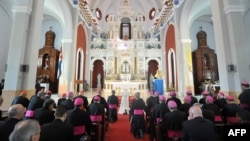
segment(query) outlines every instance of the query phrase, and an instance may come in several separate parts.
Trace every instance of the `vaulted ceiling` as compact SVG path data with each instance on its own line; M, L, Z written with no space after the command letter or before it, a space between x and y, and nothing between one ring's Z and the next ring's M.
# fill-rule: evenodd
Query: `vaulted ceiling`
M122 3L126 2L130 3L131 6L135 16L140 14L144 16L145 20L145 24L143 26L144 29L150 29L155 23L155 19L150 19L149 16L151 9L155 9L155 17L158 17L163 10L166 5L167 2L173 2L173 0L79 0L80 7L85 10L83 11L89 11L88 15L93 16L89 18L96 18L96 14L95 13L97 8L101 14L101 18L99 19L95 19L94 22L103 30L107 29L107 25L106 18L108 15L112 14L116 15L117 14Z

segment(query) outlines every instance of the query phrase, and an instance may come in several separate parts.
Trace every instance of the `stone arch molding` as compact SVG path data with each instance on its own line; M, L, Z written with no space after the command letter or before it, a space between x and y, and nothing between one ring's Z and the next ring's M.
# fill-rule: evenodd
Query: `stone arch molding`
M148 71L148 67L149 67L148 65L149 61L153 60L157 61L158 65L158 69L162 70L162 66L161 63L162 65L162 60L157 57L157 58L152 57L148 57L145 62L146 63L145 66L147 66L145 69L145 71Z
M173 48L170 48L167 54L168 60L168 74L169 78L168 76L168 82L172 82L172 75L170 74L174 73L174 79L176 79L176 54ZM174 61L173 64L174 66L173 67L175 68L171 69L172 68L171 65L171 53L173 53L173 57ZM176 86L176 80L174 85ZM172 72L173 69L174 72Z
M82 56L81 60L80 60L83 65L84 61L84 53L82 47L81 47L79 48L78 49L76 55L76 60L75 64L76 62L76 67L75 72L76 70L77 71L79 66L77 64L79 63L77 62L79 57L78 54L80 53ZM80 67L80 72L83 72L84 66L82 65L81 69ZM83 79L83 75L84 74L80 73L80 79ZM76 72L76 73L77 73L78 72Z
M92 72L94 67L94 62L97 60L101 60L103 63L103 69L106 70L106 59L102 57L94 57L96 58L92 58L91 61L91 65L92 65L90 69Z

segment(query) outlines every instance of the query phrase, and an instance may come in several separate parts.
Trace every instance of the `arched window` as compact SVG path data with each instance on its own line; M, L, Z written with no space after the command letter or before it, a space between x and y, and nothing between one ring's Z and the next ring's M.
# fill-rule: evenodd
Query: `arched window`
M156 9L154 8L152 8L149 12L149 18L150 20L154 19L156 13Z
M121 20L120 33L120 39L125 39L123 40L131 39L131 28L130 19L128 18L124 18Z

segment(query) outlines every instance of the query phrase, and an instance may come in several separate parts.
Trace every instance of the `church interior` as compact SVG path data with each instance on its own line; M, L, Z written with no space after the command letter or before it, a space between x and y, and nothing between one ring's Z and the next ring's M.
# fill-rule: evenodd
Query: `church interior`
M76 93L84 89L90 98L100 87L105 95L109 95L112 90L116 90L118 95L126 89L132 95L139 90L146 99L148 91L155 91L154 81L161 79L162 90L161 94L168 95L171 90L176 91L179 97L183 97L189 89L199 98L205 86L209 81L216 87L215 94L222 91L228 95L238 96L241 91L240 82L244 80L250 81L250 50L249 46L250 42L250 1L246 0L201 1L197 0L156 0L152 1L138 0L45 0L34 1L30 0L18 1L0 0L0 17L1 21L0 34L1 49L0 56L0 78L5 79L5 86L2 94L5 100L1 108L7 110L11 100L23 90L27 90L29 97L35 93L35 84L38 79L42 79L41 85L47 90L59 95L65 92L72 91Z
M17 0L0 0L0 17L1 21L0 32L0 79L4 80L4 87L1 94L4 101L0 106L0 110L6 113L9 108L14 97L18 96L24 89L27 93L29 98L37 93L35 87L38 81L45 91L51 91L52 97L56 101L65 93L72 92L76 95L83 90L89 101L101 90L103 96L107 98L114 89L121 103L122 93L128 93L130 105L136 92L140 92L142 98L146 100L150 91L170 98L170 92L175 91L178 97L183 100L187 92L191 91L194 96L199 99L202 97L202 92L207 91L210 86L215 87L211 92L215 98L219 92L223 92L226 96L233 96L235 102L239 103L238 96L242 92L241 83L250 81L250 0L244 0ZM122 115L123 125L127 125L127 117ZM112 139L113 135L109 132L106 139ZM117 131L118 139L121 131Z

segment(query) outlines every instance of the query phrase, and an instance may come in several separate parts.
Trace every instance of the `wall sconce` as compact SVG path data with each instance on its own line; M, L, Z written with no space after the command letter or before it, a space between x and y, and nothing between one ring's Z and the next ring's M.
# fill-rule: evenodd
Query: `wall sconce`
M227 65L228 72L236 72L236 65L230 64Z

